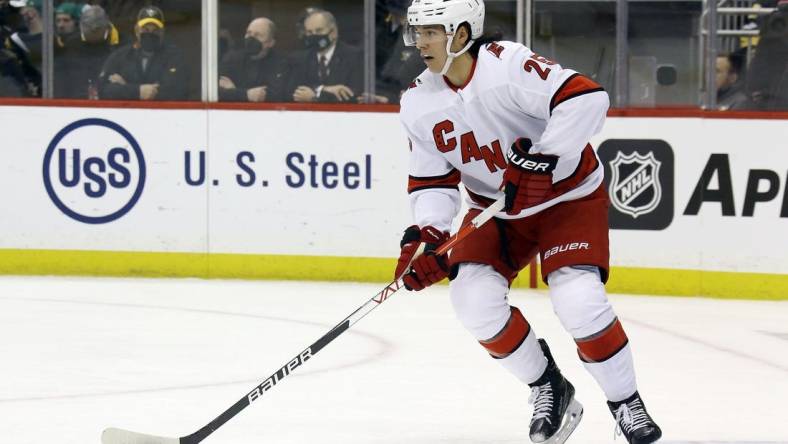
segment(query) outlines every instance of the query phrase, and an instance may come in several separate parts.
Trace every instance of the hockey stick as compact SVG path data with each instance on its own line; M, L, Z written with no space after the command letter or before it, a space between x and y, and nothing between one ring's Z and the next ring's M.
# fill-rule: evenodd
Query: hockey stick
M143 434L116 428L107 428L102 434L102 444L196 444L201 442L208 436L255 401L259 399L283 379L314 356L327 345L403 287L402 277L400 276L315 342L254 388L250 392L213 420L192 434L178 438L173 438ZM500 211L504 205L504 196L485 209L436 250L436 254L441 255L446 253Z

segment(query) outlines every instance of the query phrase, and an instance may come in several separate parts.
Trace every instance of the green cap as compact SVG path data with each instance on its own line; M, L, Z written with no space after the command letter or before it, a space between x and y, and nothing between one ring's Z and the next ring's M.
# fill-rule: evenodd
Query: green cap
M58 6L55 10L55 14L67 14L71 16L76 20L79 20L82 12L82 6L70 2L66 2Z

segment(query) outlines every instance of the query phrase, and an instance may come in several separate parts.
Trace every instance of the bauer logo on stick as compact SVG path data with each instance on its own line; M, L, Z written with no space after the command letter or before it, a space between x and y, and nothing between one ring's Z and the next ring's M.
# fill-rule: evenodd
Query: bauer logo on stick
M265 380L247 395L247 398L250 404L260 398L264 393L272 388L282 379L290 374L294 370L312 357L312 351L311 348L306 350L287 364L281 368L273 375Z
M47 193L56 207L69 217L82 223L101 224L116 220L128 213L138 201L143 191L146 175L145 160L139 144L127 130L118 124L105 119L89 118L71 123L57 133L47 148L43 162L43 180Z

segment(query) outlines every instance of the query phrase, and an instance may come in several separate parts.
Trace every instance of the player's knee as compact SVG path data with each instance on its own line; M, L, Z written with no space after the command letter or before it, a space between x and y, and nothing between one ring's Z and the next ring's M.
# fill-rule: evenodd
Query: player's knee
M510 310L506 297L508 290L508 283L506 279L489 266L480 264L465 263L460 264L457 275L450 285L450 298L456 315L461 324L479 340L488 339L500 331L510 317Z
M604 286L600 278L598 268L589 266L577 266L573 267L563 267L551 273L548 277L549 291L554 311L565 329L575 338L584 338L595 334L611 324L615 318L615 314L607 298Z

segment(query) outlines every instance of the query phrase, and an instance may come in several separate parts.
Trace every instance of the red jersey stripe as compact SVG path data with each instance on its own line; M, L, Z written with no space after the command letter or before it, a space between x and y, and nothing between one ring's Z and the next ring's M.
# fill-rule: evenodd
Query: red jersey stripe
M446 174L441 176L423 177L409 176L408 187L408 193L412 193L420 190L432 188L451 188L458 189L461 177L460 170L454 169Z
M582 153L581 158L574 172L569 176L553 184L556 195L562 194L576 187L583 180L597 169L599 165L596 155L591 145L587 144Z
M553 96L550 103L550 111L551 115L555 107L569 99L585 94L600 91L604 91L603 87L589 78L581 74L574 74L567 79L559 88Z

